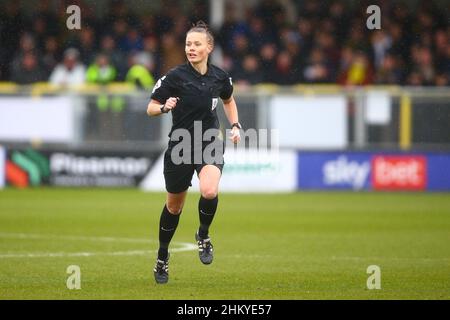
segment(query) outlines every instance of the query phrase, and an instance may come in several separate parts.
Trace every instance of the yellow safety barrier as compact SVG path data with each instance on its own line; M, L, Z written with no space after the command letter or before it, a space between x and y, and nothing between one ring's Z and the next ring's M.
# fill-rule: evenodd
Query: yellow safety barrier
M400 105L400 116L399 131L400 129L399 135L400 139L399 140L399 144L401 149L406 150L410 149L411 145L412 135L412 117L411 98L408 94L404 93L401 98Z
M0 82L0 93L11 94L15 93L19 91L20 86L15 83L11 82Z

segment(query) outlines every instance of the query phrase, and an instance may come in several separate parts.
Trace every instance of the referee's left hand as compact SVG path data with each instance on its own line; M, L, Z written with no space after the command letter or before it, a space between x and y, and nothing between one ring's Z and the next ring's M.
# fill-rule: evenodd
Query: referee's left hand
M233 143L236 144L240 142L240 133L239 128L235 127L234 126L231 130L230 134L230 138Z

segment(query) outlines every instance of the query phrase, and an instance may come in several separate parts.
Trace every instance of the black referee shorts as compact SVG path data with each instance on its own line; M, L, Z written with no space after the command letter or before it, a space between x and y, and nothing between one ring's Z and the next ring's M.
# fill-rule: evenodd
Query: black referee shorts
M216 166L222 174L223 167L224 165L223 152L217 156L218 161L210 163L206 163L202 156L201 163L194 164L194 155L192 151L190 163L186 163L176 164L171 160L172 147L169 146L164 155L164 172L165 184L167 192L172 193L179 193L187 190L192 185L191 181L194 173L196 171L198 176L202 168L206 165L210 164ZM205 144L202 149L202 154L206 146Z

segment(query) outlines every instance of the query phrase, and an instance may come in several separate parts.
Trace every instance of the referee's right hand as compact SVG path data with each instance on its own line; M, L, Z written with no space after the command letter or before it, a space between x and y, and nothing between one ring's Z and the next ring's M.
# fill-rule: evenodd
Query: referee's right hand
M178 100L180 99L177 97L171 97L167 99L165 103L165 109L169 110L169 111L175 108Z

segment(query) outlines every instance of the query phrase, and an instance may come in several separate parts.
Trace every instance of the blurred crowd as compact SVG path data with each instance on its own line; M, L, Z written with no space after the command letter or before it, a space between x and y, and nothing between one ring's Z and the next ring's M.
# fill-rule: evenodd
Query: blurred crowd
M237 84L246 85L265 83L288 85L303 83L336 83L344 85L393 84L420 86L448 86L450 77L450 45L449 8L446 4L438 6L431 0L419 0L417 6L412 7L401 1L388 0L351 2L342 0L260 0L251 7L237 7L235 2L227 2L223 25L215 33L215 51L211 58L213 62L229 72ZM162 1L158 12L135 12L122 0L111 0L103 18L96 17L96 12L82 1L69 1L80 5L82 14L81 30L68 30L66 24L67 14L65 10L69 3L60 0L55 8L55 1L39 0L32 16L25 15L18 1L10 1L0 4L0 81L11 81L22 84L47 81L58 84L105 83L116 81L132 82L145 89L151 88L155 80L175 65L185 62L184 47L185 34L192 23L200 19L209 22L207 1L195 1L194 9L187 14L181 10L178 1ZM365 9L373 3L381 7L381 30L369 30L366 25L368 14Z

